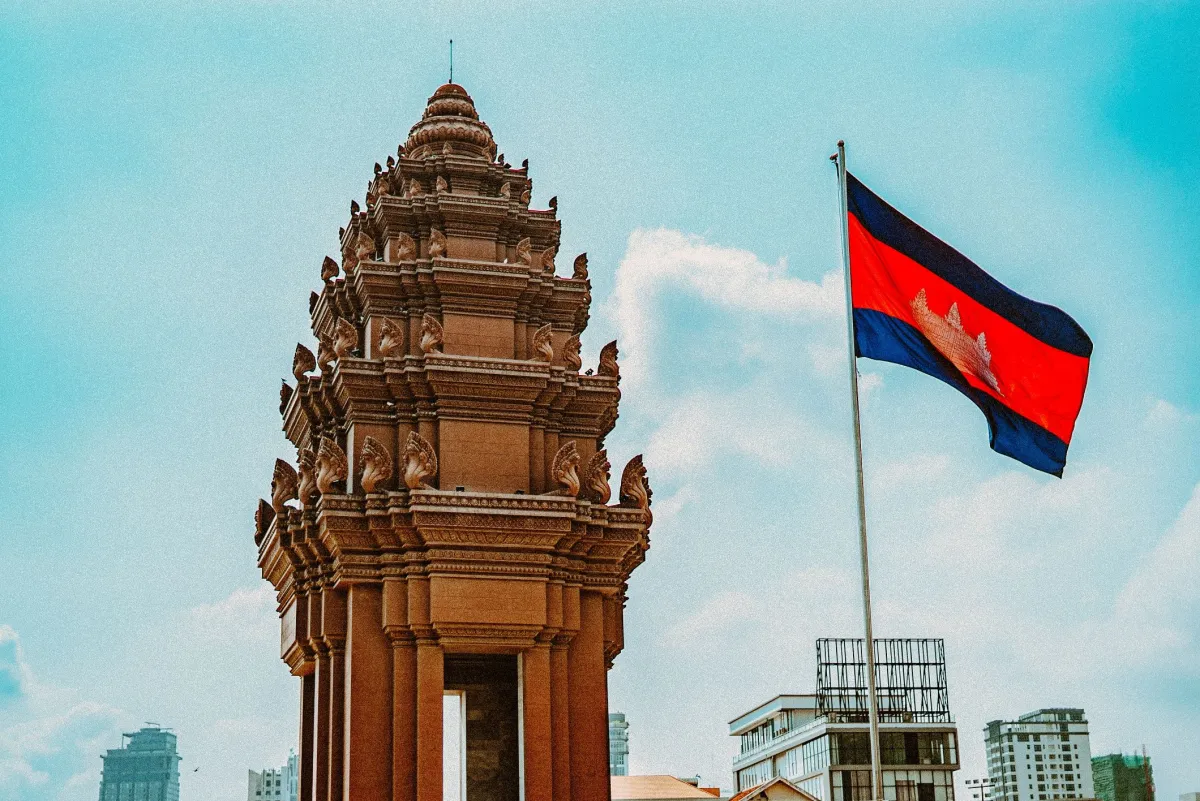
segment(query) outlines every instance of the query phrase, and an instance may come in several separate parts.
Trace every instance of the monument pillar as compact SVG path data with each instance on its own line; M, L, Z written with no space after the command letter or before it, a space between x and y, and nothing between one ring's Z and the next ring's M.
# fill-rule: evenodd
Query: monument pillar
M439 87L397 153L374 167L363 206L353 200L338 254L320 265L321 288L308 298L314 343L298 345L279 400L284 432L296 449L295 458L276 460L270 499L259 502L255 534L260 569L277 591L284 660L301 682L300 797L305 801L442 801L444 693L462 694L465 711L465 801L608 801L607 669L622 647L622 612L627 582L648 548L650 493L640 455L631 458L614 488L604 440L616 424L620 394L616 342L601 348L595 368L584 370L580 339L590 316L591 289L586 253L561 274L556 263L561 233L556 200L535 208L528 165L508 165L462 86Z

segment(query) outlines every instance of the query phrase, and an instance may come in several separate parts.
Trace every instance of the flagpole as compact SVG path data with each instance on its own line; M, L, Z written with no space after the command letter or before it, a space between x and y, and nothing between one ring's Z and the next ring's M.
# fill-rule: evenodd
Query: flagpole
M883 801L882 774L880 768L880 744L875 672L875 662L870 591L864 481L859 401L849 249L847 177L844 140L837 143L838 153L831 158L837 165L841 206L842 250L845 280L846 308L855 458L863 607L871 757L872 797L875 801Z

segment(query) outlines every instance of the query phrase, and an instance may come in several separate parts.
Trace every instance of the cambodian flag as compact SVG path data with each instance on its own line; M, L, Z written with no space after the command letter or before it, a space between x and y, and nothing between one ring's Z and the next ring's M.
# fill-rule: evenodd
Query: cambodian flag
M1035 468L1060 477L1087 382L1092 341L1075 320L1057 308L1032 301L1008 289L954 249L913 223L847 173L848 237L855 345L859 356L906 365L943 380L970 398L989 420L991 448Z

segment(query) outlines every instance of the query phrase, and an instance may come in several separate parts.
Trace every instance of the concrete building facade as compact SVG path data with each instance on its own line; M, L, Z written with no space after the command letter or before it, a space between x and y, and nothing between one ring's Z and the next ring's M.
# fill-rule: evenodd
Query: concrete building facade
M353 200L338 259L326 257L308 307L318 353L298 344L280 402L284 433L296 448L295 462L276 460L270 500L259 501L255 534L260 570L276 589L282 629L281 655L300 684L299 801L443 801L444 694L462 696L462 794L476 801L609 801L607 670L622 647L627 580L647 551L651 495L640 455L630 460L613 488L604 442L617 420L620 375L615 341L601 348L596 368L584 370L579 337L588 323L591 294L586 253L576 257L568 273L558 276L555 261L561 236L555 198L543 209L533 208L528 165L508 165L464 88L450 83L437 88L404 144L370 178L363 208Z
M609 771L611 776L628 776L628 758L629 754L628 735L629 725L623 713L609 713Z
M248 784L247 801L298 801L298 757L292 750L286 764L279 768L265 768L260 771L248 770Z
M990 801L1049 801L1053 799L1082 799L1094 797L1089 732L1084 710L1076 708L1047 708L1021 715L1016 721L990 721L985 728L985 743L990 781L989 796Z
M860 640L825 640L818 642L818 694L779 695L730 722L730 734L740 738L740 750L733 763L735 792L742 792L779 777L820 801L871 801L870 740L865 697L865 665ZM948 708L941 640L880 640L876 642L878 694L881 702L880 741L885 801L954 801L953 773L959 766L957 731ZM931 683L909 680L918 675L933 677Z
M121 748L109 749L102 758L103 762L99 801L179 801L179 763L181 759L177 752L177 737L169 730L150 724L133 733L124 734Z

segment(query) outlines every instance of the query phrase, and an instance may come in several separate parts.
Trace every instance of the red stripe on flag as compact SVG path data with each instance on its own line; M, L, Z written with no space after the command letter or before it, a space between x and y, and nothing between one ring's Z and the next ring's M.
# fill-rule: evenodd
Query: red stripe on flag
M878 311L912 325L957 366L970 385L995 397L999 402L1069 443L1081 405L1088 374L1089 360L1047 345L912 259L871 236L854 215L849 215L849 240L853 307ZM949 320L951 304L957 304L959 321ZM917 297L924 290L924 303ZM982 332L985 342L977 340Z

